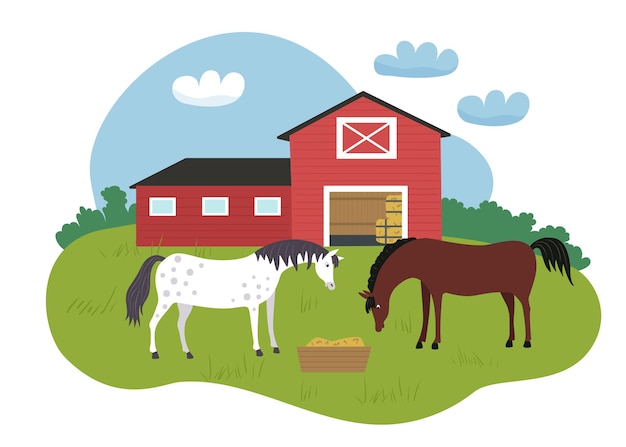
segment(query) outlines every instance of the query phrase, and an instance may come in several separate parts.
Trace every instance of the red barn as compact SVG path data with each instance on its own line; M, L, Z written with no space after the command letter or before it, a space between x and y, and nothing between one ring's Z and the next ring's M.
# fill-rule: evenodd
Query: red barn
M291 159L185 159L131 186L136 189L137 245L192 246L215 245L261 246L282 239L304 239L323 245L368 245L391 242L399 237L422 237L441 238L441 170L440 139L450 134L365 92L361 92L277 137L290 143Z
M290 142L292 186L292 237L309 240L325 245L370 245L376 236L380 243L386 231L394 232L393 236L441 238L441 168L440 139L450 134L365 92L354 96L277 137Z

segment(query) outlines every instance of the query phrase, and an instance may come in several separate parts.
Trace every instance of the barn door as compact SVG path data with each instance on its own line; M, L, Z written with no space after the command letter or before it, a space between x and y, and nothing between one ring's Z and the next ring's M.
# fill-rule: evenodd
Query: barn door
M330 244L334 246L356 245L360 246L379 245L394 242L402 236L402 193L395 191L387 192L330 192L330 207L329 224Z

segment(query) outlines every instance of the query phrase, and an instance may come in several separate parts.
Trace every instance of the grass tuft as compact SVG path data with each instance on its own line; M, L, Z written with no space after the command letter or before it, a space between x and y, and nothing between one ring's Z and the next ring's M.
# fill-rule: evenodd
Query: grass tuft
M109 307L109 311L110 313L112 311L115 305L115 302L112 303L113 298L114 298L117 287L115 285L112 290L108 300L103 307L101 312L99 313L102 314L108 309L106 308ZM109 306L109 304L113 304L110 307Z
M317 386L315 386L305 385L304 381L301 382L300 393L300 401L306 401L316 399L318 395Z
M466 352L461 350L460 346L457 346L457 356L451 358L451 362L456 366L462 367L471 366L476 366L481 368L486 365L481 358L474 352Z
M395 320L394 324L394 328L402 332L409 333L407 334L412 334L412 323L411 314L408 314L406 318L399 318Z
M356 396L356 400L361 404L376 404L402 402L411 403L418 401L418 393L421 382L417 382L414 384L403 384L403 380L399 377L398 378L397 384L386 386L373 388L368 385L367 379L363 379L363 386L361 396Z
M201 371L202 376L207 382L212 382L232 385L236 385L259 379L261 378L265 359L262 359L258 362L253 362L250 367L244 354L241 361L231 361L223 360L217 367L211 356L208 357L208 367L205 373Z
M307 294L305 298L305 292L303 289L301 293L300 305L300 309L301 313L311 312L309 311L317 310L318 304L317 296L312 296Z
M112 253L113 258L123 258L127 257L132 254L134 256L139 255L138 247L134 244L130 244L126 241L120 244ZM104 254L102 255L106 258Z

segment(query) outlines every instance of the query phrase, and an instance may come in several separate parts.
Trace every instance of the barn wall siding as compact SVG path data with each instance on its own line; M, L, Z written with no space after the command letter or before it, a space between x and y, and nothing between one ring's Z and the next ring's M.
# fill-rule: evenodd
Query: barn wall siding
M291 194L289 186L143 186L138 186L136 195L137 235L137 245L144 246L259 246L291 237ZM149 216L149 197L177 197L177 216ZM254 197L281 197L282 216L254 216ZM229 216L202 216L202 197L229 197Z

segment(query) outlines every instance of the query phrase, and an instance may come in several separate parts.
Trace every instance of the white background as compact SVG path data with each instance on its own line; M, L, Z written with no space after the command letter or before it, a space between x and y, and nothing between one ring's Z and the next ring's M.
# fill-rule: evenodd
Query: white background
M2 277L0 324L0 445L241 445L245 442L268 445L330 445L527 445L624 445L624 364L623 219L623 202L624 36L621 10L608 1L567 2L473 2L327 1L306 2L40 1L11 2L0 7L0 127L3 254L0 258ZM590 354L572 368L550 377L487 387L442 413L415 422L390 426L354 424L321 416L241 390L210 384L186 383L139 391L112 388L83 375L59 353L48 329L45 307L47 278L60 251L53 236L82 206L94 207L89 174L90 153L100 125L118 97L147 67L184 45L212 35L241 31L262 32L285 38L313 51L337 69L357 91L365 90L470 142L486 157L494 175L493 199L516 214L525 210L534 213L539 225L563 225L593 263L584 273L594 286L602 305L602 327ZM459 54L459 69L448 77L421 80L381 77L373 71L373 59L380 53L394 53L397 42L434 42L440 52L449 47ZM462 123L456 112L457 100L466 95L484 96L496 88L508 95L520 90L530 97L530 112L521 123L496 129Z

